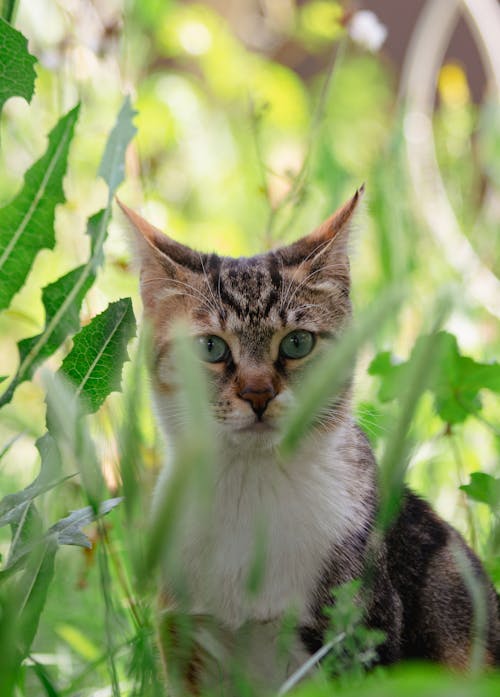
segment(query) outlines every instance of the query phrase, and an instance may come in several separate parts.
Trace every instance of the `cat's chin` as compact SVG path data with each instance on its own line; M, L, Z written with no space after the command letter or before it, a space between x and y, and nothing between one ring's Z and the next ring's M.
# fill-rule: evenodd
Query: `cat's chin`
M276 425L268 421L257 421L238 427L224 429L227 440L231 443L240 447L258 447L259 449L274 448L279 444L280 436L279 430Z
M270 422L256 421L237 430L240 433L271 433L276 431L276 428Z

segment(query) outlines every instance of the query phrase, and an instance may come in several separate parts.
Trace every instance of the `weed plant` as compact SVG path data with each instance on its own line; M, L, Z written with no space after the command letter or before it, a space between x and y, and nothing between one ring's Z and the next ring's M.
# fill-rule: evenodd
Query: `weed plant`
M175 464L177 478L154 518L150 514L151 489L163 456L150 409L146 371L149 342L147 328L136 338L137 294L127 255L112 225L113 199L128 170L123 196L136 201L142 184L152 215L193 246L217 246L227 254L251 253L306 232L366 178L369 195L366 233L353 257L355 321L333 349L308 371L300 403L283 423L282 456L288 458L307 434L317 414L358 365L357 415L379 458L381 492L379 530L392 524L405 478L457 525L485 562L493 581L500 587L500 365L494 361L500 342L497 319L470 303L462 279L455 278L419 220L406 183L401 111L384 64L352 46L338 21L330 32L310 18L327 3L311 2L299 16L295 41L308 51L329 55L329 65L311 85L272 59L246 51L208 6L150 2L127 4L123 49L101 47L104 57L128 68L128 78L139 86L135 109L109 81L110 99L103 87L59 69L36 64L23 34L11 25L18 9L19 22L42 56L48 45L42 32L33 37L23 2L4 1L0 23L0 98L2 138L0 200L0 545L0 697L158 697L165 695L156 650L155 577L176 543L176 517L188 491L196 489L201 507L209 496L211 464L218 454L205 404L203 374L186 335L179 330L177 349L182 401L190 422ZM371 670L381 637L363 627L356 582L335 590L336 600L325 645L278 693L306 696L498 695L500 675L480 673L480 641L471 658L470 674L458 677L433 666L413 665ZM437 116L438 149L443 168L462 196L459 207L470 222L478 206L459 184L471 180L472 163L460 160L460 147L474 132L479 140L499 143L498 123L472 105L443 102ZM82 106L55 108L50 94L58 83L80 94ZM462 570L475 600L477 636L483 625L481 601L465 563ZM248 592L257 592L263 569L257 557ZM251 77L245 88L227 66L236 64ZM186 31L198 32L195 52L185 46ZM242 694L256 694L242 676ZM96 59L95 70L107 79L106 68ZM490 258L491 270L499 270L499 258ZM174 66L157 70L161 59ZM106 140L100 123L109 122ZM23 165L8 166L18 155ZM40 128L49 134L43 146Z

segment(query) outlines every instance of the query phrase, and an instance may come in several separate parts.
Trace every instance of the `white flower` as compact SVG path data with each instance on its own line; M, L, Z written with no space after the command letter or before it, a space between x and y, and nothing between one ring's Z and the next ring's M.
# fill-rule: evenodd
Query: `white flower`
M387 36L388 32L387 28L372 11L366 10L355 12L350 22L348 31L352 39L361 46L373 52L379 51Z

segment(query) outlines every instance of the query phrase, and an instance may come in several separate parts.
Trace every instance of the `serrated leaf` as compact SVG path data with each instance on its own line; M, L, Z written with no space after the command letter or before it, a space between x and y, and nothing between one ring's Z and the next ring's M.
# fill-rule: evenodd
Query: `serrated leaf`
M101 162L98 173L107 183L109 188L109 200L111 200L116 190L125 177L125 153L129 143L135 134L137 130L133 123L133 119L137 112L132 109L129 95L127 96L118 115L116 123L109 136Z
M37 367L45 360L53 354L66 338L77 331L80 325L79 320L79 315L82 303L85 296L95 279L95 275L88 264L73 270L53 283L45 287L42 292L42 299L46 314L46 320L44 329L40 334L23 340L18 343L20 358L20 364L16 374L0 399L0 407L9 402L17 386L21 383L31 378Z
M41 457L40 472L34 481L23 490L3 497L0 501L0 527L5 525L18 523L24 514L26 506L38 496L56 486L67 478L60 478L62 467L59 450L51 434L47 433L36 441L36 445Z
M26 339L19 343L20 363L18 370L0 399L0 407L11 400L16 388L21 382L30 379L36 367L53 353L67 337L79 330L79 314L83 298L95 279L96 270L103 260L102 248L107 235L107 228L111 213L111 199L115 189L123 175L123 161L126 147L135 130L131 123L126 121L134 115L127 99L119 115L119 121L111 133L112 146L106 146L99 171L104 170L106 180L111 188L107 207L90 218L88 222L87 231L91 239L91 252L87 263L67 274L45 288L42 297L46 313L46 321L44 329L40 335ZM114 167L122 174L114 175Z
M83 395L82 410L94 413L112 391L120 390L123 363L128 360L127 345L136 332L135 319L130 298L126 298L110 304L106 310L97 316L75 336L72 350L64 360L60 370L76 387L76 395Z
M470 483L459 487L461 490L465 491L468 497L476 501L484 503L491 507L494 511L500 509L500 479L482 472L475 472L470 475Z
M78 105L62 118L49 135L49 143L45 153L25 174L23 188L9 204L0 210L0 273L2 280L0 287L0 310L8 307L13 297L23 285L38 252L44 248L53 249L55 242L54 225L55 207L65 201L62 183L66 172L69 147L72 139L79 110Z
M469 415L478 413L481 409L480 390L485 389L500 393L500 364L496 363L486 364L477 362L469 357L460 354L455 336L442 330L437 336L435 351L429 366L430 377L427 388L433 392L435 408L439 416L447 423L453 424L464 421ZM376 356L369 368L369 374L380 376L381 380L378 396L381 401L391 401L403 393L402 386L406 380L409 369L420 349L420 343L426 337L422 337L416 343L407 362L398 362L386 352Z
M0 18L0 114L7 99L14 96L19 96L30 102L33 95L36 74L33 66L38 60L27 51L27 39L6 21Z
M40 617L47 598L48 589L54 574L54 566L57 547L57 541L53 538L47 538L44 544L39 545L30 556L27 567L20 579L18 587L19 593L17 601L19 609L18 630L18 642L20 649L21 658L25 657L28 653L37 631Z

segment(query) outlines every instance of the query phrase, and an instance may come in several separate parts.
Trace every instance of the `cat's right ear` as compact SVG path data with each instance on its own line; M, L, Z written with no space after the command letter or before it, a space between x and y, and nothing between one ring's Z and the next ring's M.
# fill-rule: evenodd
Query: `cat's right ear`
M116 198L117 203L123 212L128 222L127 229L134 261L139 267L143 303L146 309L153 309L158 301L168 290L169 294L174 290L178 292L187 279L190 273L197 272L201 265L200 255L184 245L173 240L152 225L136 212Z

